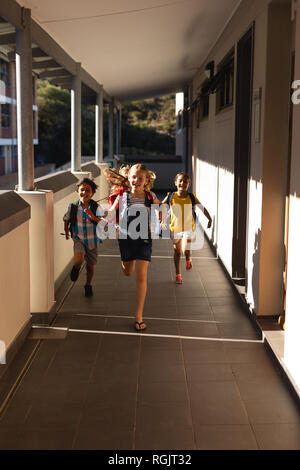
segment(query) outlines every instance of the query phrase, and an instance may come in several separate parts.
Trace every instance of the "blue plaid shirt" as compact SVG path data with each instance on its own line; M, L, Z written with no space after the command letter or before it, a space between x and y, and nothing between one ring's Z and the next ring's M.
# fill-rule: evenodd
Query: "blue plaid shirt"
M73 227L73 238L82 241L90 250L97 248L99 243L102 243L102 240L98 238L96 230L97 224L93 223L89 216L85 213L80 200L78 204L77 215L77 219L76 223ZM67 212L62 219L67 222L70 218L71 210L71 204L70 204ZM100 204L97 209L96 216L99 217L103 215L103 211ZM90 204L87 209L91 210Z

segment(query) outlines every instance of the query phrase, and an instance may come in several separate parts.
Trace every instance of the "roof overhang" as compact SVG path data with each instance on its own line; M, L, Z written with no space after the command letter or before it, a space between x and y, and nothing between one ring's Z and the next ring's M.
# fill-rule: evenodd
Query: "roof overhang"
M74 63L80 62L88 85L93 92L100 82L109 95L115 97L120 101L144 98L183 90L190 82L204 61L219 35L240 3L240 0L87 0L32 0L18 0L19 5L31 9L33 39L48 34L61 48L61 56L66 53L64 69L72 75L73 65L67 60L70 56ZM55 60L60 59L53 56L53 51L44 51ZM11 15L15 13L13 5Z

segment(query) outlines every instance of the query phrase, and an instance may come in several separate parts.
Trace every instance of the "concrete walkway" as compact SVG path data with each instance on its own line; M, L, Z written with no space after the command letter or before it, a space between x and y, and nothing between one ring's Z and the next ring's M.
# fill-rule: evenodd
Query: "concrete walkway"
M20 382L0 419L0 449L116 449L120 450L229 449L300 449L300 415L298 406L278 368L271 358L257 330L241 306L217 260L206 243L202 250L194 253L193 269L187 273L183 264L184 285L175 285L172 246L168 240L154 241L153 257L149 271L149 284L144 316L149 326L144 333L135 333L134 326L135 280L122 276L117 242L107 241L102 245L94 281L94 297L85 299L83 287L85 281L84 270L75 284L67 281L68 294L58 308L57 316L51 329L34 329L15 360L17 365L22 355L33 355ZM2 387L13 381L9 372L4 378Z

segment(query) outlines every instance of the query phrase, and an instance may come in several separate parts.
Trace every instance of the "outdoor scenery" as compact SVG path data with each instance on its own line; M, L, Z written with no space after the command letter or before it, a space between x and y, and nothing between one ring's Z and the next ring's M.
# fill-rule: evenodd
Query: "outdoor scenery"
M175 155L175 95L167 95L141 101L136 101L122 104L122 136L121 153L125 155ZM58 167L70 161L71 150L70 145L71 108L69 91L60 88L52 85L47 81L38 80L39 144L35 146L35 164L54 163ZM95 110L94 105L86 105L82 104L82 156L95 156ZM104 156L108 155L108 107L104 105Z

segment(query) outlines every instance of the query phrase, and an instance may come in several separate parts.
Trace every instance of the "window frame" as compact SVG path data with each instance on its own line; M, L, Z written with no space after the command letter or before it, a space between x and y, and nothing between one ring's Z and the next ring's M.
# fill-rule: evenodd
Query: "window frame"
M9 62L0 57L0 80L4 82L7 88L8 87L10 86L10 75L9 66ZM3 70L4 67L7 70ZM2 66L6 65L5 66L5 67Z
M4 129L9 129L11 126L11 108L9 103L3 103L0 105L1 107L1 128ZM4 123L6 117L7 123L5 123L9 125L5 125ZM4 111L7 110L7 112Z
M224 110L232 107L234 103L234 62L235 58L234 53L234 47L230 51L219 64L217 68L218 72L224 70L223 75L221 79L216 88L216 114Z

